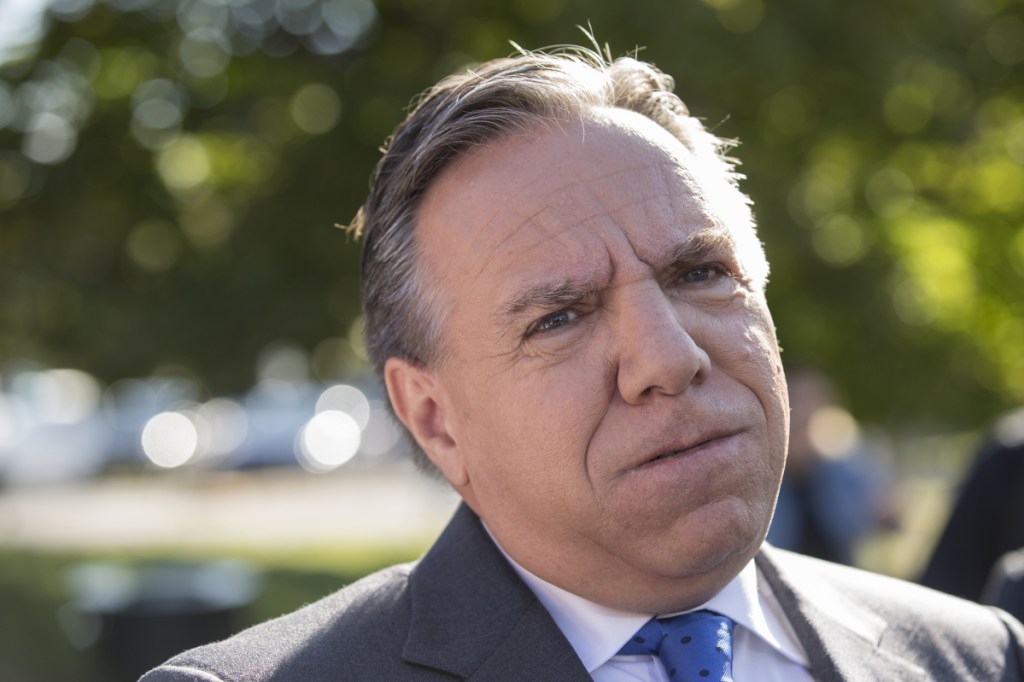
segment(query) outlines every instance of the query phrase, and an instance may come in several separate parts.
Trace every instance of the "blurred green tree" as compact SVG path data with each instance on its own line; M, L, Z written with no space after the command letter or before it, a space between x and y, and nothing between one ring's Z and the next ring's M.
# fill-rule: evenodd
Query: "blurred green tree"
M402 116L410 97L455 68L511 52L509 39L530 48L581 40L576 24L587 24L619 54L634 48L677 78L677 91L718 134L736 138L774 270L769 294L788 362L821 367L838 379L858 416L884 423L977 424L1024 398L1024 3L1019 0L905 0L844 3L832 0L705 0L621 3L565 0L59 0L51 4L45 31L0 65L0 358L25 358L86 369L107 380L175 368L200 378L212 393L246 388L261 349L280 338L329 353L327 367L351 367L358 312L358 248L332 224L348 222L361 201L381 142Z

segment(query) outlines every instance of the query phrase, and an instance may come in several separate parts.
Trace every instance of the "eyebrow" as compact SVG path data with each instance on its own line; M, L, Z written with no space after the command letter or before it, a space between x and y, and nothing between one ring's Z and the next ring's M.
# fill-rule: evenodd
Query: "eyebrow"
M557 309L569 306L594 295L602 288L596 284L578 281L566 280L558 283L541 282L528 287L517 294L497 310L496 317L508 321L516 318L525 311L531 309Z
M671 276L692 267L703 264L716 255L731 254L735 252L735 242L732 235L728 230L717 228L705 228L691 235L683 242L676 245L669 252L663 266L657 269Z

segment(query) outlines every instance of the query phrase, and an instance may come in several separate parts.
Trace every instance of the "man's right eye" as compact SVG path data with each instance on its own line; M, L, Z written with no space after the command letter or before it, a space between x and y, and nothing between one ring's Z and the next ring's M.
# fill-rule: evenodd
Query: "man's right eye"
M578 313L570 310L561 310L554 313L544 316L532 324L527 331L527 336L531 336L537 333L550 332L567 325L573 321L578 317Z

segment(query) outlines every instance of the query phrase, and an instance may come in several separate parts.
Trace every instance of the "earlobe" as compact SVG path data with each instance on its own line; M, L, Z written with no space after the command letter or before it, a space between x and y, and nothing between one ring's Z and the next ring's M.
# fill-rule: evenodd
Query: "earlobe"
M384 370L385 385L396 414L429 458L442 472L454 488L459 489L468 483L468 476L447 417L445 394L433 373L406 360L394 357L387 360Z

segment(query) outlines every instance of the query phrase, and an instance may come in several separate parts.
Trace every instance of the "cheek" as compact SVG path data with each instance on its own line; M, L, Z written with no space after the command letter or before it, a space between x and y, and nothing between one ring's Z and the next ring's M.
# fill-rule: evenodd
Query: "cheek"
M742 308L733 314L710 318L693 336L709 355L715 364L759 393L763 389L775 386L781 373L781 362L770 318L756 306Z
M607 409L608 401L603 361L583 351L557 364L538 367L526 363L521 367L509 368L490 374L483 373L465 377L459 383L465 388L458 396L462 436L474 451L506 453L505 462L499 467L504 468L527 462L538 472L555 468L562 472L576 468L583 471L588 446Z
M785 459L785 447L788 440L788 398L783 368L772 322L766 307L754 300L738 315L723 321L713 344L712 361L730 377L750 390L760 405L765 417L767 444L771 455L766 463L773 474L781 474Z
M522 411L538 423L552 422L552 427L560 431L577 432L595 428L607 408L608 402L615 389L615 377L614 362L605 351L608 347L601 329L595 329L585 344L576 344L571 352L552 362L546 359L524 363L509 371L503 382L506 402L515 401Z

